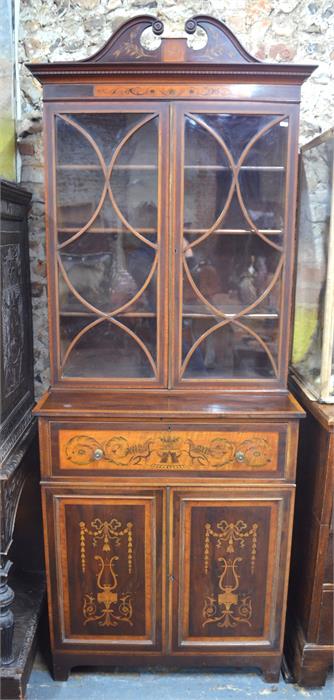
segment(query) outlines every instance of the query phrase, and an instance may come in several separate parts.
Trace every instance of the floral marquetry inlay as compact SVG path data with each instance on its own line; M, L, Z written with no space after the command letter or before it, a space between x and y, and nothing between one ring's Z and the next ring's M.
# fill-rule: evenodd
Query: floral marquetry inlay
M230 469L240 471L255 469L263 471L274 471L277 467L278 433L247 433L207 431L170 431L161 433L156 431L132 431L124 434L114 431L95 431L89 434L80 434L76 431L61 430L59 434L60 464L63 469L77 467L83 469L92 467L105 468L109 466L145 470L189 470L200 469L205 470Z

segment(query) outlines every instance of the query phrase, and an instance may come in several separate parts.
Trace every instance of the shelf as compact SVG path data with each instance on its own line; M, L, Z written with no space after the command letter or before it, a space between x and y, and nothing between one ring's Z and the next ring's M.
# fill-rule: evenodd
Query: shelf
M93 164L58 164L56 167L57 170L80 170L87 171L85 170L99 171L103 172L100 164L95 165ZM158 166L151 164L127 164L121 165L114 165L112 170L156 170Z
M249 313L244 315L240 317L241 322L243 318L252 319L257 319L261 320L265 319L278 319L279 317L278 313ZM211 313L213 314L205 313L184 312L182 315L183 318L204 318L202 319L209 318L207 319L214 318L222 318L218 314L214 314L214 312ZM230 318L237 316L239 312L230 313L226 313L222 310L221 310L225 317Z
M87 233L114 233L118 234L127 233L131 233L127 230L121 230L115 227L92 227L87 230ZM249 235L255 232L249 229L217 229L212 233L217 234L240 235ZM280 235L283 233L282 229L259 229L259 232L265 235ZM183 230L184 234L204 234L208 229L202 228L195 229L185 228ZM64 234L67 233L77 233L79 229L78 227L62 227L58 229L58 233ZM136 229L138 233L149 234L157 234L157 229L147 227L147 228L142 227Z
M83 170L102 171L101 164L58 164L56 167L57 170ZM184 165L184 169L189 170L202 170L225 171L230 171L232 170L230 166L225 166L206 164L208 165L202 164L188 164ZM156 170L158 165L151 164L119 164L113 166L113 170ZM285 166L241 166L238 171L275 172L281 172L285 171Z
M125 230L119 230L118 228L108 227L92 227L87 230L86 234L87 233L105 233L128 234L132 232ZM62 228L58 228L58 233L77 233L81 228L69 227L64 227ZM152 234L157 234L157 230L153 228L139 228L135 230L139 233Z
M155 318L157 313L153 312L144 311L142 312L127 312L116 314L116 318L122 317L135 318ZM92 317L97 318L97 314L93 312L73 311L61 311L60 314L61 317ZM106 311L102 313L107 313Z
M231 229L225 228L227 229L215 229L213 233L218 234L243 235L249 235L255 232L250 229ZM261 234L268 235L280 235L283 233L282 229L258 229ZM184 234L201 234L206 232L209 227L207 229L203 228L199 229L191 228L193 229L187 228L183 229Z
M253 171L276 172L280 172L285 171L285 166L241 166L238 170L238 172L243 171ZM199 165L194 164L190 165L184 165L184 169L195 170L207 170L228 171L232 171L232 167L228 166L197 164Z
M156 313L147 311L138 312L127 312L116 314L116 318L120 317L137 318L156 318ZM98 315L93 312L73 311L61 311L59 316L66 317L95 317ZM218 315L207 313L186 312L182 314L182 318L201 319L208 319L217 318ZM250 313L243 316L240 318L259 319L278 319L278 313ZM228 318L232 318L240 312L230 313L223 314Z

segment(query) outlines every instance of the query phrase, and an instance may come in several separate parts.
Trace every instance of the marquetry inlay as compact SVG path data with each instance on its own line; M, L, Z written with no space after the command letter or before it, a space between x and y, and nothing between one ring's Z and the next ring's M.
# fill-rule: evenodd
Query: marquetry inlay
M82 609L85 625L91 622L97 622L100 627L117 627L121 621L133 626L132 617L133 613L132 602L132 595L128 592L119 592L118 585L117 561L121 564L119 555L113 553L119 548L123 536L127 538L127 562L128 574L131 575L133 563L133 523L129 522L123 528L120 521L115 518L106 521L96 518L91 523L89 528L84 521L79 522L80 530L80 553L82 574L86 572L86 536L91 539L93 548L100 552L94 556L94 560L97 564L96 583L96 592L85 594ZM92 566L91 561L88 566Z
M172 431L168 432L146 431L130 431L126 433L115 431L94 431L80 434L76 431L60 430L59 435L60 462L61 468L106 468L110 466L117 468L130 468L134 470L165 470L172 471L200 469L204 470L231 469L241 471L253 469L272 471L277 468L278 433L230 432L226 433L211 431Z
M204 571L207 576L214 564L219 566L219 573L215 591L210 595L205 596L202 614L202 627L215 622L219 628L235 627L240 623L245 623L251 627L252 607L252 597L240 590L240 566L245 558L240 556L232 556L238 550L244 550L247 542L251 542L250 564L251 574L255 573L258 526L255 522L250 528L242 519L234 523L222 520L213 527L210 522L205 524L204 545ZM214 560L210 556L211 550L211 540L215 546L223 555Z

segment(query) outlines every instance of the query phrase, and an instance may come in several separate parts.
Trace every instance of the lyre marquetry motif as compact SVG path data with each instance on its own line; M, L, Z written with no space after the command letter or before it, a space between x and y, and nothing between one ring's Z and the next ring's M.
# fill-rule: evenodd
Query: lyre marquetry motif
M91 593L85 594L82 611L85 625L92 622L97 622L99 626L108 627L116 627L120 622L125 622L132 626L132 616L133 612L132 601L133 596L130 592L118 592L118 576L115 563L119 561L119 556L111 553L119 548L122 538L127 536L127 562L128 574L132 574L133 566L133 523L129 522L122 528L121 522L115 518L105 522L96 517L91 523L90 529L87 527L84 521L80 521L80 551L82 572L85 573L86 567L86 535L91 538L93 548L102 548L102 554L96 554L93 559L97 562L96 585L97 591L95 595Z
M237 549L244 550L247 541L251 541L251 558L250 566L252 575L255 570L258 529L258 524L254 523L250 528L242 519L234 523L221 520L216 524L215 528L209 523L205 523L204 548L204 569L206 576L209 572L210 566L210 542L212 538L217 549L226 552L225 556L218 557L217 561L222 568L218 578L218 592L205 597L202 615L203 620L202 627L214 622L219 627L234 627L239 623L245 623L251 627L252 607L252 600L250 595L239 590L240 578L239 568L245 558L239 556L231 558Z
M251 627L252 605L251 596L238 592L239 584L238 564L243 560L238 556L233 560L222 557L217 560L222 563L222 571L219 577L218 585L220 592L216 595L206 596L202 613L203 620L202 627L214 622L219 627L236 627L238 623L245 623Z

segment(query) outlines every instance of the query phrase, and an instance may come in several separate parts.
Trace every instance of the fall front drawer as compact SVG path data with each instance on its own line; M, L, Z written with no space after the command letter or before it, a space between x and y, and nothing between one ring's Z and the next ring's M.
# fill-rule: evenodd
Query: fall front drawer
M125 476L130 473L134 476L160 473L220 476L224 475L251 478L293 478L295 438L295 425L286 423L252 423L240 425L225 423L206 424L164 423L156 420L149 423L85 423L41 421L41 432L46 431L46 439L50 438L51 454L44 454L42 469L44 476L70 476L77 475L90 476L116 474Z

